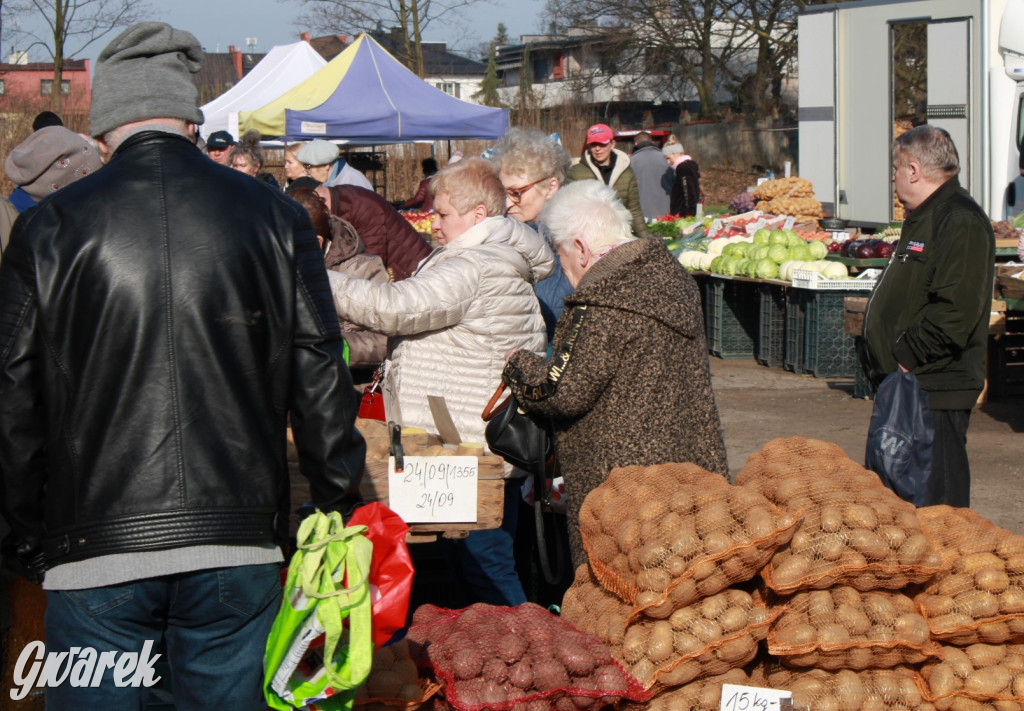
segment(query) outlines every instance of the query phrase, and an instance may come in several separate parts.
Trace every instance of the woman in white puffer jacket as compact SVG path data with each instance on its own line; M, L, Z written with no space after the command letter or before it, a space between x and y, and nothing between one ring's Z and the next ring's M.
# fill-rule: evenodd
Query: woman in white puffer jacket
M507 355L520 348L544 356L547 341L545 326L534 290L535 283L554 272L554 256L544 239L531 228L504 215L506 194L493 165L482 159L465 159L436 174L429 183L435 211L432 229L441 246L424 259L410 278L398 282L373 283L328 271L336 309L342 318L392 337L384 383L386 417L404 426L436 431L427 395L443 396L462 441L485 443L482 411L500 381ZM497 605L516 605L527 601L514 568L513 550L518 504L518 482L508 479L504 520L501 529L477 531L455 543L462 575L481 601Z
M533 284L554 272L553 255L545 242L532 228L504 216L505 192L490 163L482 159L464 160L436 174L430 183L435 200L434 233L441 247L424 259L411 279L378 284L329 272L335 307L342 318L392 337L384 384L387 419L436 433L427 395L443 396L463 441L484 443L484 423L479 416L500 381L507 354L521 348L543 355L546 348L545 328Z

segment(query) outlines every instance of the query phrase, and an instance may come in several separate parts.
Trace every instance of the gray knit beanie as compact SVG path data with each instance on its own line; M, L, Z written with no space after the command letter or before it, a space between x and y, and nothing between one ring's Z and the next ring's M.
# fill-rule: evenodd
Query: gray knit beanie
M66 185L99 170L103 166L98 152L86 139L62 126L47 126L32 133L9 153L4 164L4 170L8 177L33 199L37 201Z
M112 41L99 55L94 73L90 117L91 136L98 137L118 126L150 118L177 118L199 124L205 120L198 106L198 92L190 76L201 68L203 54L200 44L192 34L159 22L142 22L128 28Z
M679 143L666 143L662 148L663 156L667 158L684 152L683 146Z

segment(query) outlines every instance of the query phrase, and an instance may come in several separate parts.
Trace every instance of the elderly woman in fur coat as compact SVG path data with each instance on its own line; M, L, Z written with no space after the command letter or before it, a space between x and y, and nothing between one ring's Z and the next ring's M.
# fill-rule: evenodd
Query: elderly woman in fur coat
M579 514L583 500L615 467L690 461L710 471L727 475L726 452L712 389L699 290L693 279L658 241L631 238L631 215L619 202L613 190L596 181L581 181L562 188L547 204L541 218L549 228L562 268L576 290L565 299L565 309L556 328L552 357L547 360L523 349L513 353L502 376L525 410L551 418L568 499L569 533L574 567L587 561L580 533Z

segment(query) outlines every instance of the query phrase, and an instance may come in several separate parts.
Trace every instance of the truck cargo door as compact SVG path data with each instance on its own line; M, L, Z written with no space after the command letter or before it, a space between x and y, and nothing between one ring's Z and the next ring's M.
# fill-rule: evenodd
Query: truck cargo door
M972 88L971 83L970 19L957 19L945 21L932 21L927 26L927 122L949 132L958 150L961 165L960 182L968 191L972 191L971 179L972 151L971 134L973 118L968 110Z
M818 13L801 15L798 20L798 59L800 70L799 93L799 145L798 174L813 184L816 198L822 203L826 215L838 216L836 185L836 82L835 59L836 48L835 10Z

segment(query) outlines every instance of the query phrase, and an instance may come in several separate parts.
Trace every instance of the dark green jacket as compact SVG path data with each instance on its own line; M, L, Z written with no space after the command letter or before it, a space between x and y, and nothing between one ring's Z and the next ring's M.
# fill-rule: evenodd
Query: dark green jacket
M640 202L639 191L635 173L630 166L630 160L628 155L617 149L613 149L616 161L608 185L614 189L620 201L632 215L632 229L635 236L640 237L647 237L651 236L644 219ZM572 165L567 176L566 183L590 179L602 180L600 169L593 163L588 150L578 164Z
M866 373L876 386L900 364L914 372L923 389L929 393L932 410L969 410L974 406L984 385L987 337L994 268L994 236L990 220L954 177L942 185L905 219L899 243L869 301L859 350Z

